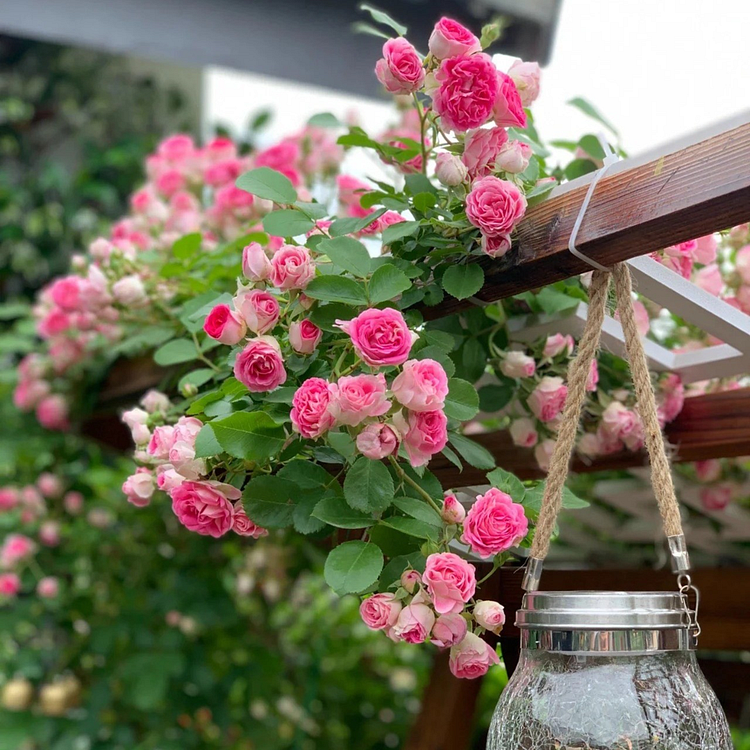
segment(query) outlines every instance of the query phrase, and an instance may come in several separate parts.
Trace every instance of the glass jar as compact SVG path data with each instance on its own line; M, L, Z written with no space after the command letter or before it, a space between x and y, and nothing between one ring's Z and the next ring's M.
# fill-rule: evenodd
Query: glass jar
M568 592L535 592L527 594L516 621L521 631L522 650L520 664L500 697L490 728L487 750L733 750L727 722L716 696L702 674L695 655L696 640L691 630L682 597L677 593Z

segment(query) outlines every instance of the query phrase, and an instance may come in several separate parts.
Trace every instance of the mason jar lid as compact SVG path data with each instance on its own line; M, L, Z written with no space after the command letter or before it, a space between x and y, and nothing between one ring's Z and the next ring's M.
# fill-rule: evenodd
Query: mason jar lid
M688 625L682 598L678 592L604 592L592 591L552 592L536 591L525 594L522 606L517 612L516 625L523 630L598 630L639 630L686 629Z

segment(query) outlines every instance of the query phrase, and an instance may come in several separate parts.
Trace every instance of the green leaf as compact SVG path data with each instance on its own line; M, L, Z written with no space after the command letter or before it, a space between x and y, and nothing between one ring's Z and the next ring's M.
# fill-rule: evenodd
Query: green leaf
M426 175L419 173L405 175L405 183L408 193L414 196L423 192L428 192L437 193L437 188Z
M480 266L475 263L453 265L449 267L443 276L442 281L442 285L446 292L447 292L457 299L461 300L472 296L479 291L484 283L484 272Z
M8 302L0 305L0 320L10 320L27 315L31 309L27 303L16 301L12 302Z
M549 314L563 311L563 310L576 308L580 304L581 300L550 287L545 287L536 295L536 299L544 312Z
M599 160L603 160L606 155L602 146L598 138L595 135L589 134L584 136L578 141L578 146L586 153L593 158Z
M590 503L587 501L579 497L571 490L567 487L564 486L562 496L562 507L566 509L580 509L589 507Z
M350 541L342 544L332 550L326 560L324 571L325 580L332 589L339 595L362 592L376 582L383 568L384 561L382 552L378 546L370 542L356 541Z
M516 503L522 503L526 492L526 489L522 482L513 474L501 468L497 468L487 474L487 479L492 486L509 495Z
M305 289L305 294L314 299L329 302L338 302L349 305L362 306L367 305L367 299L364 288L360 283L346 277L336 276L320 276L312 280Z
M360 3L359 9L370 14L375 21L391 28L400 36L404 36L407 31L407 27L397 22L386 13L366 3Z
M484 447L472 440L460 434L455 433L450 436L450 442L462 458L473 467L483 470L492 470L495 466L495 461L490 452Z
M442 528L443 522L439 514L422 499L402 496L395 498L393 502L394 506L411 517L437 527Z
M209 368L199 368L188 373L181 378L178 384L178 390L182 390L187 385L191 385L199 387L211 380L215 374L213 370Z
M302 211L307 216L314 220L324 219L329 214L327 207L323 204L315 202L307 202L297 200L294 205Z
M351 508L341 495L329 494L318 502L313 511L315 517L334 527L347 529L366 528L373 525L375 521L371 515Z
M318 113L312 116L308 121L308 126L330 128L341 127L342 124L335 115L329 112L325 112L321 113Z
M257 462L263 462L275 455L281 450L286 437L283 428L279 427L269 415L263 412L237 412L221 419L210 422L218 442L225 451L234 457Z
M349 234L355 234L361 231L370 225L386 212L386 208L380 208L362 218L352 217L345 217L334 220L328 230L328 234L332 237L337 237Z
M570 105L575 107L585 114L603 125L615 135L619 136L618 130L606 119L599 113L597 109L586 100L580 97L576 97L566 102Z
M505 407L511 400L515 393L515 387L513 383L509 381L498 384L490 384L480 387L478 391L480 410L491 413L499 411Z
M530 190L526 195L527 201L530 206L535 205L542 202L557 185L557 182L550 180L537 185Z
M378 267L373 274L369 283L369 294L371 304L376 305L385 302L394 300L397 296L411 288L412 283L404 272L395 267L393 264L388 263Z
M278 388L264 395L264 399L265 403L283 404L291 405L293 397L297 389L292 386Z
M184 236L173 243L172 250L173 257L183 260L190 258L197 253L201 246L203 238L200 232L196 232Z
M348 471L344 483L344 495L350 507L364 512L377 513L381 512L388 508L392 501L395 491L392 477L385 465L381 462L362 457L358 458Z
M199 458L215 456L221 453L222 449L215 436L211 424L204 424L198 434L195 441L195 457Z
M295 237L304 235L314 227L314 222L299 211L294 209L280 209L267 214L263 219L262 223L265 230L268 234L280 237Z
M545 487L545 483L543 482L533 488L526 490L522 502L522 504L527 511L531 511L537 513L541 510L542 501Z
M419 538L434 541L438 540L440 533L439 527L414 518L395 516L381 520L381 524L405 534Z
M297 532L306 535L316 533L325 527L325 522L314 515L314 511L320 500L320 494L313 492L305 492L299 497L293 511L293 526Z
M194 342L190 339L175 339L164 344L155 351L153 357L155 363L161 366L166 366L191 361L198 358L198 352Z
M384 245L388 245L404 237L413 235L419 228L421 222L415 221L405 221L392 224L382 231L382 241Z
M324 490L330 486L334 487L338 487L332 475L327 472L323 467L310 461L298 460L293 460L279 470L278 476L292 482L303 489L315 489Z
M326 239L319 243L317 251L328 256L333 263L340 268L351 273L356 276L364 278L369 275L371 259L366 247L360 242L353 238L346 236L341 236L330 239Z
M421 573L424 572L426 561L424 554L420 551L416 551L405 555L400 555L393 558L386 564L380 576L379 583L379 590L383 592L387 591L392 585L399 581L403 572L411 568Z
M477 413L479 409L479 397L477 392L472 384L464 380L457 378L453 378L449 380L449 392L445 402L444 411L448 417L462 421L466 421L472 419Z
M327 435L327 440L332 447L345 458L350 460L356 455L356 451L354 439L346 432L329 432Z
M571 161L564 169L564 174L567 180L573 180L579 177L597 170L597 165L591 160L587 158L578 158Z
M243 493L243 503L247 514L256 524L268 528L284 528L292 525L295 506L295 500L299 498L299 488L293 483L274 475L264 475L252 479L246 487Z
M373 26L364 22L359 21L352 24L352 30L356 33L363 33L387 40L391 38L389 35Z
M297 199L297 193L289 178L277 171L267 167L260 167L249 171L239 176L235 183L237 187L258 197L282 204L293 204Z
M316 305L312 310L310 314L310 320L321 329L327 331L338 332L339 330L335 325L336 319L349 320L357 315L357 311L348 305L337 303L322 305Z

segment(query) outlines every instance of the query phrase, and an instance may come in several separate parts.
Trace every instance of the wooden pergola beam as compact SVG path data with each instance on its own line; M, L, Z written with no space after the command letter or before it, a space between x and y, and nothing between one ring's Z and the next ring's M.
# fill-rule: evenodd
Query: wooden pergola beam
M741 389L688 398L681 413L665 430L668 441L674 447L673 462L689 462L717 458L750 455L750 388ZM506 430L470 436L491 452L498 465L525 479L543 478L545 474L538 467L531 449L515 447ZM429 466L444 486L455 488L485 483L485 472L466 465L462 472L441 455L437 455ZM627 451L587 461L575 457L571 470L578 472L590 472L630 468L648 464L645 452Z
M613 165L597 186L578 235L577 248L585 255L608 266L750 220L750 111L729 121L639 158L625 160ZM486 282L474 299L488 303L578 275L591 269L587 264L570 253L567 244L593 175L586 175L554 190L547 200L530 208L518 227L513 248L501 259L482 258L479 262L485 271ZM436 319L470 306L473 302L446 297L442 304L421 310L427 319Z

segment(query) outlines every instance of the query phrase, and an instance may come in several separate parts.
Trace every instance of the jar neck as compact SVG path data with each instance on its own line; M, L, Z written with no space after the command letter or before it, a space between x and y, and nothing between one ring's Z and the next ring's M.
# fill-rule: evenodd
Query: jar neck
M678 651L693 652L698 644L692 631L685 628L615 630L559 630L524 628L521 631L521 647L528 651L542 651L556 653L602 655L612 656L621 654L631 655Z

